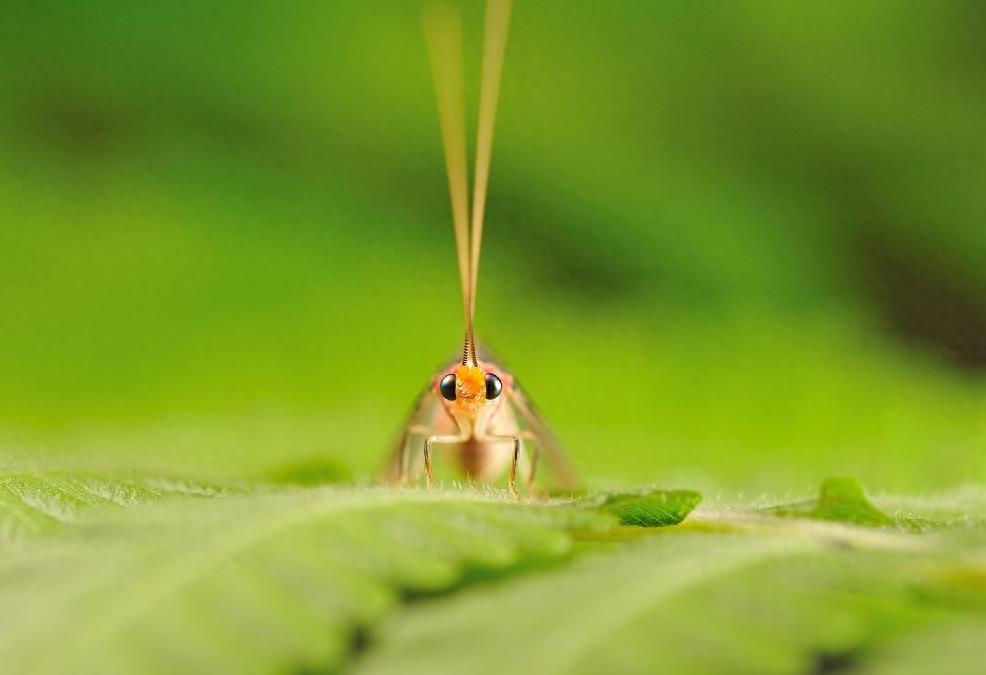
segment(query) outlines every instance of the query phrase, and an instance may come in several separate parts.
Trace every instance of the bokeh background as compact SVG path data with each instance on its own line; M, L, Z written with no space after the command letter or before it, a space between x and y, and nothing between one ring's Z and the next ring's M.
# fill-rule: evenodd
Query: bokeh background
M478 330L524 383L592 485L664 484L730 492L804 492L826 475L853 474L878 491L927 491L986 480L986 6L982 2L620 2L519 0L515 5L496 135L478 312ZM412 399L461 339L457 275L438 128L417 3L368 0L341 2L12 1L0 10L0 462L111 465L210 477L295 481L370 480L380 466ZM476 110L482 4L465 1L469 110Z

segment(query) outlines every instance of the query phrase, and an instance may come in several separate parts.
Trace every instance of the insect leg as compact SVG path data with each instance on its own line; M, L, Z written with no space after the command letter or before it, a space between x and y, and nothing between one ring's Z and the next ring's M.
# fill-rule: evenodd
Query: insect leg
M519 461L522 434L504 435L488 435L484 433L477 433L476 439L485 443L512 443L513 449L510 467L508 477L508 489L511 495L514 499L519 500L520 496L515 487L517 467ZM522 437L527 437L525 433Z
M520 497L515 488L516 471L520 452L520 439L518 435L513 438L513 454L512 456L508 479L508 488L512 497L516 500L520 501Z
M538 455L543 454L553 478L559 488L576 488L579 482L575 472L570 463L564 451L547 426L536 412L532 404L518 387L515 382L508 392L508 398L524 424L530 428L526 430L534 436L538 449Z
M540 443L535 434L531 432L525 432L521 435L533 440L531 455L531 463L529 469L527 478L525 482L525 491L530 495L532 491L536 472L540 455Z
M412 468L411 463L410 445L412 440L412 436L421 435L431 435L440 430L436 428L436 420L444 409L441 403L441 399L436 395L433 388L430 386L423 389L417 398L397 437L397 441L389 455L382 477L387 482L393 484L402 484L406 483Z
M398 481L400 485L406 485L408 480L410 457L410 437L413 435L423 435L427 437L432 431L430 427L419 425L415 425L405 429L400 440L398 463Z
M423 449L424 463L428 481L428 486L432 487L434 482L434 478L431 460L431 446L436 443L446 443L450 444L459 443L463 443L469 440L470 436L467 430L460 427L460 434L456 435L432 435L425 438Z

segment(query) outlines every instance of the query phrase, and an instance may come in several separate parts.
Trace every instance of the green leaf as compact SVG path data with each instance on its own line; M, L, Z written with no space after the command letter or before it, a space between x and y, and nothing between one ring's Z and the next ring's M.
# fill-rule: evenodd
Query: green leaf
M232 493L234 490L191 480L134 474L108 475L92 472L73 472L58 470L21 470L0 472L0 551L20 545L30 535L55 531L63 525L77 522L88 512L107 508L128 507L149 502L184 497L201 497Z
M949 563L930 542L912 534L891 534L831 539L831 528L808 527L800 534L792 533L788 523L777 521L778 531L736 534L671 530L663 536L636 539L600 554L587 555L555 574L526 576L507 586L475 588L425 607L413 607L399 615L376 634L354 672L363 675L451 672L462 674L536 673L542 675L614 672L789 674L836 671L881 672L880 667L898 662L901 646L920 639L927 655L951 643L934 638L938 625L980 627L986 617L983 607L962 600L915 602L915 588L936 582L927 571ZM940 663L971 662L971 653L940 655ZM974 641L965 641L961 648L979 650ZM859 529L838 524L845 531Z
M829 478L822 483L817 506L814 515L820 519L864 525L889 525L893 523L892 519L881 511L866 498L862 484L858 480L851 478Z
M647 490L637 492L605 494L583 500L577 504L614 514L622 525L645 527L658 527L680 524L701 500L701 493L688 490Z
M507 568L530 558L558 557L570 549L565 529L607 527L610 519L585 511L513 504L491 494L406 490L319 488L203 500L182 500L105 514L88 524L64 529L58 537L39 538L16 555L0 560L0 659L3 671L21 675L69 673L267 673L335 667L348 655L350 636L391 609L406 591L431 591L453 586L470 567Z
M895 520L884 513L866 498L862 484L855 478L827 478L821 486L818 498L810 501L773 507L764 511L781 516L792 516L871 526L889 526L895 524Z

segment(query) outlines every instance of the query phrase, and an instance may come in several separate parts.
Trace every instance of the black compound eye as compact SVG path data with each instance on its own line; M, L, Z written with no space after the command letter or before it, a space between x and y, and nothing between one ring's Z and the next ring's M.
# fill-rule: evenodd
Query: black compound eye
M456 401L456 375L450 373L440 380L439 388L442 395L446 400L452 401ZM489 388L489 384L487 384L487 389Z
M486 400L492 400L496 398L501 394L502 388L502 383L499 377L491 373L487 373L485 378L486 396Z

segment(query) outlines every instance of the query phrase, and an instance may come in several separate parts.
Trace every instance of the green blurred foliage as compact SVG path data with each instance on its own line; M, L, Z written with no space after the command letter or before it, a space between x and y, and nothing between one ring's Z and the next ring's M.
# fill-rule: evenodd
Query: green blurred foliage
M986 14L981 3L598 2L517 2L508 51L497 129L478 312L479 331L525 384L591 483L619 485L680 482L706 489L805 491L829 474L856 474L873 489L922 490L986 479L986 190L986 55L979 29ZM160 467L228 477L287 476L298 466L331 466L331 475L374 476L411 400L461 338L456 272L437 125L416 3L362 2L57 2L7 2L0 25L0 458ZM468 73L478 76L481 5L466 3Z

